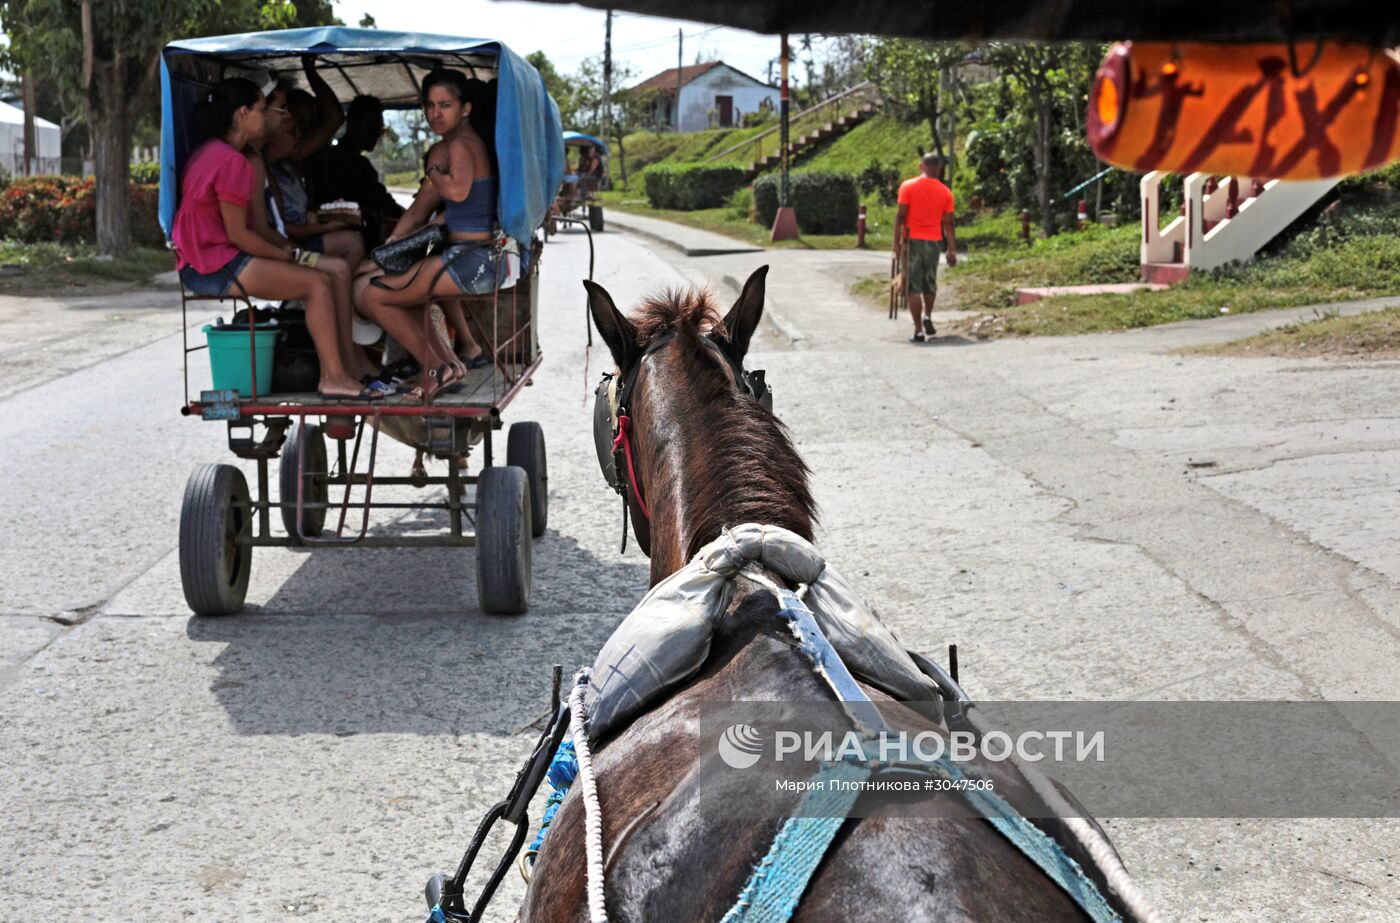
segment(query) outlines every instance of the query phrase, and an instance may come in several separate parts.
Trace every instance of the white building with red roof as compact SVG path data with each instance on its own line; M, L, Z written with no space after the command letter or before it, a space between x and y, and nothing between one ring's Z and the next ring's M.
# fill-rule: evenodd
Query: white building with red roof
M733 127L741 124L743 114L779 106L779 89L720 61L713 61L679 68L679 125L676 116L678 68L670 68L630 88L629 92L654 92L653 112L655 121L659 126L669 126L683 132L696 131L714 127Z

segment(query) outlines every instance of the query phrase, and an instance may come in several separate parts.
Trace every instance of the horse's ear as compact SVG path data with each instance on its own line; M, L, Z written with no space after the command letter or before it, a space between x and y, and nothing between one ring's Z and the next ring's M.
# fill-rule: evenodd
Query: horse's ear
M738 299L724 320L728 351L735 362L741 364L747 352L754 332L761 318L764 304L766 277L769 267L765 265L754 271L745 283Z
M596 327L607 345L619 369L624 373L628 372L636 361L639 351L636 340L636 329L619 311L608 292L598 284L585 280L583 283L588 293L590 314Z

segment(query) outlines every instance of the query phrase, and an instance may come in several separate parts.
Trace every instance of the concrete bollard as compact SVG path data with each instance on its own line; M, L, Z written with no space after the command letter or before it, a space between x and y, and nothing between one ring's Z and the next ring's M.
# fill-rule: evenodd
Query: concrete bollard
M1031 216L1029 210L1023 210L1020 215L1021 223L1021 239L1029 244L1031 239L1030 230L1030 224Z
M859 206L857 226L857 247L862 249L866 247L867 219L867 207L863 204Z
M1083 199L1079 199L1077 205L1077 213L1076 217L1077 225L1077 230L1083 231L1088 222L1087 200Z

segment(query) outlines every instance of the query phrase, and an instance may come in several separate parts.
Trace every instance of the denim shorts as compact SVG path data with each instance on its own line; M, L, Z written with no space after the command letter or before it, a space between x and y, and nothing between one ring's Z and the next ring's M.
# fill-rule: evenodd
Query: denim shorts
M447 274L464 294L485 294L497 289L497 275L491 242L457 242L449 245L442 255Z
M252 258L248 253L240 252L220 269L210 273L200 273L191 265L187 265L179 270L179 277L185 289L194 294L202 296L219 297L226 295L232 287L233 280L238 276Z

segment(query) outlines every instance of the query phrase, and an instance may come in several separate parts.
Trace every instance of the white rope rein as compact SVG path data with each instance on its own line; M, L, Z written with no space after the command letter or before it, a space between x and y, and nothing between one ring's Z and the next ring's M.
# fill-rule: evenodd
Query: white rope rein
M607 923L604 889L604 860L601 809L599 802L587 726L585 692L591 680L591 669L583 668L578 673L569 699L570 713L570 732L578 765L578 779L581 783L585 814L585 842L587 873L587 897L590 923Z
M1035 768L1024 763L1013 754L1011 761L1050 810L1052 816L1058 817L1104 876L1106 882L1134 918L1141 923L1163 923L1163 918L1125 867L1104 834L1072 807L1045 775ZM981 736L985 736L985 729L977 719L968 713L967 718Z

